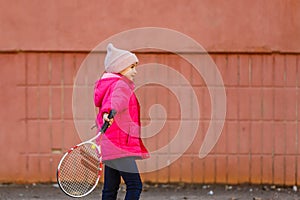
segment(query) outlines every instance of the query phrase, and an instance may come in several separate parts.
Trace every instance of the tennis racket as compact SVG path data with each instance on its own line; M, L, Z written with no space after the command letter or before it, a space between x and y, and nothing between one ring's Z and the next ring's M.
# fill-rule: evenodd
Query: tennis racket
M109 125L109 124L106 120L99 132L96 136L89 140L79 144L75 146L65 153L61 159L58 165L57 174L57 181L60 188L64 193L72 197L83 197L87 195L92 192L97 185L102 173L102 163L101 150L99 146L93 142L95 140L105 132ZM111 110L108 116L109 119L113 118L116 113L116 110Z

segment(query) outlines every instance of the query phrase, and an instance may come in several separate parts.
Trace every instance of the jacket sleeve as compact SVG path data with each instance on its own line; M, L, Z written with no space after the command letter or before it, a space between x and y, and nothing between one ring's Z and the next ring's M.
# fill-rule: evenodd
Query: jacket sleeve
M116 86L111 96L112 108L116 110L120 115L116 117L115 121L118 125L118 127L132 137L136 137L139 138L140 136L140 125L137 118L138 118L138 112L139 112L138 108L133 108L137 106L132 102L134 95L133 87L132 89L127 83L123 81L119 81L119 82Z
M114 89L111 94L111 104L112 108L116 110L117 112L121 112L129 107L130 98L133 93L133 91L129 86L128 84L121 80L117 82Z

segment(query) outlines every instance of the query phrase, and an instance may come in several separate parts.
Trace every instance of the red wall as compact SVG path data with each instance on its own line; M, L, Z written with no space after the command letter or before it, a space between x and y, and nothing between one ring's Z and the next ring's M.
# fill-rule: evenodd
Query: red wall
M0 45L0 50L39 50L44 51L55 50L91 50L100 42L114 34L134 28L143 27L162 27L176 30L188 35L196 40L209 51L228 51L232 52L241 51L264 51L299 52L299 36L300 32L299 13L300 2L296 0L272 0L272 4L269 0L209 0L192 0L185 2L178 0L171 1L165 0L154 0L150 1L130 0L121 1L117 0L107 1L101 0L79 1L68 0L64 1L54 0L47 0L42 3L38 0L23 1L18 0L1 1L1 11L0 18L1 22Z
M168 167L158 171L143 174L143 180L159 182L226 183L263 183L292 185L298 184L300 179L299 138L299 99L300 2L295 0L253 0L172 1L140 1L136 0L114 1L42 1L0 1L0 61L1 79L0 102L2 106L0 114L0 155L5 164L0 164L0 182L44 182L55 181L55 170L61 154L59 150L68 148L79 141L74 126L71 107L73 82L78 69L87 54L100 42L117 33L134 28L152 26L174 29L191 37L206 48L219 68L225 85L227 100L227 108L226 121L221 137L211 153L203 159L199 159L198 152L209 122L210 110L205 108L210 104L207 87L199 77L189 79L200 99L199 105L203 111L197 136L192 145L180 159ZM179 58L170 54L152 53L138 53L142 65L151 62L164 63L176 69L191 68L188 64L181 62ZM149 149L154 149L172 139L173 123L179 120L179 111L172 109L167 112L173 117L173 121L167 121L162 133L151 139L145 141ZM158 101L145 96L149 91L157 96L161 89L151 85L138 93L144 106L142 115L144 123L148 121L147 108ZM186 70L184 76L193 78L193 70ZM173 107L172 101L161 101L168 107ZM128 41L129 50L134 41ZM192 50L186 49L186 54Z

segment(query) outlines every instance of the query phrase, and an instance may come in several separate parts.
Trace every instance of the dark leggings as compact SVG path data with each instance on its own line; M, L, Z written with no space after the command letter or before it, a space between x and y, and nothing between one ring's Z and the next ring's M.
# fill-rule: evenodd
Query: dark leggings
M109 161L105 161L104 178L104 184L102 192L102 200L116 200L121 178L122 177L126 185L126 193L125 200L138 200L142 191L142 184L136 163L134 158L128 157L130 158L123 158Z

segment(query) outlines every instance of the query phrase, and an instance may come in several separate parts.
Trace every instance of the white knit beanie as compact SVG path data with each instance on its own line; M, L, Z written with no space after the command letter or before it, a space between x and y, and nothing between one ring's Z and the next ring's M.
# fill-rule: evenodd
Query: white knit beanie
M107 46L107 52L104 63L106 72L114 73L118 73L130 66L130 65L135 63L138 62L138 59L135 54L132 53L128 51L115 48L110 42Z

